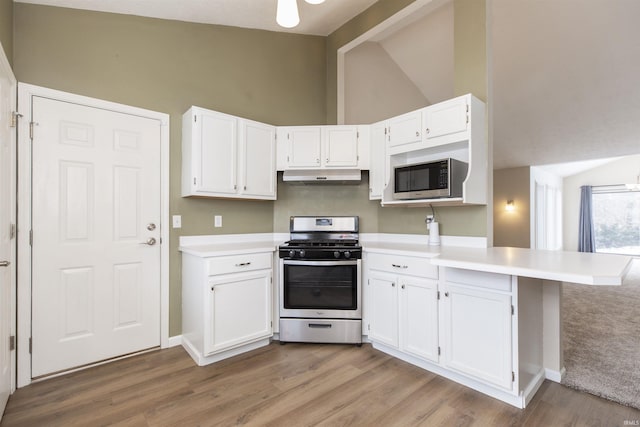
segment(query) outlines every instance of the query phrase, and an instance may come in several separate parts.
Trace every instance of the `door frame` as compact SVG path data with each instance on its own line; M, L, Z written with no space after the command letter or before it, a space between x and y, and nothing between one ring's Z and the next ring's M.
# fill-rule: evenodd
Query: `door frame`
M14 238L9 261L11 262L12 270L11 276L10 305L10 316L11 320L10 331L11 336L16 336L16 324L17 302L16 298L17 286L16 278L17 270L16 261L17 251L16 240ZM17 155L17 138L15 130L11 132L11 139L10 164L12 165L10 170L12 191L10 197L9 203L12 208L12 212L10 218L11 223L15 225L17 223L16 212L17 185L16 181ZM17 86L18 84L2 45L0 45L0 69L3 74L8 76L11 81L11 107L13 113L17 111L16 104ZM11 394L16 390L16 353L15 349L11 351L10 363L11 365ZM0 419L2 415L0 412Z
M31 384L31 355L29 350L31 334L31 276L32 254L30 238L32 208L31 199L32 157L29 127L31 119L31 96L38 96L60 101L73 103L158 120L161 126L160 139L161 161L161 223L160 232L161 238L160 259L160 348L169 348L169 193L169 173L170 169L169 154L169 132L170 118L168 114L65 92L24 83L18 83L18 108L23 117L18 124L18 216L17 245L18 249L17 340L17 388Z

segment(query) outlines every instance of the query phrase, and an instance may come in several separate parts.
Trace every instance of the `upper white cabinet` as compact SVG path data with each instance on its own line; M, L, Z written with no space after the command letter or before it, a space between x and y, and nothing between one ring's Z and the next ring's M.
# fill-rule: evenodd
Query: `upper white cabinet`
M473 96L468 94L389 119L387 144L383 167L389 169L388 178L382 193L381 204L385 206L415 206L440 205L487 204L488 197L489 175L491 171L488 145L486 139L486 119L484 103ZM393 198L394 188L394 167L424 162L438 161L447 158L452 158L468 164L467 174L462 185L462 196L412 200L397 200Z
M245 119L193 106L183 115L182 138L182 196L221 197L235 198L266 199L276 199L276 164L275 127Z
M422 142L422 110L417 110L397 116L388 120L388 134L389 132L388 145L390 148L402 151L409 149L414 144Z
M370 200L378 200L382 199L383 190L388 181L388 165L385 161L386 146L387 142L388 125L387 120L370 125L370 156L369 179L369 196Z
M361 156L362 146L359 126L342 126L305 126L279 127L277 131L278 135L278 170L323 169L359 169L363 168ZM363 139L368 137L363 134Z
M446 101L427 107L423 111L423 121L425 124L425 138L429 140L443 136L462 132L466 132L469 122L469 99L465 96Z

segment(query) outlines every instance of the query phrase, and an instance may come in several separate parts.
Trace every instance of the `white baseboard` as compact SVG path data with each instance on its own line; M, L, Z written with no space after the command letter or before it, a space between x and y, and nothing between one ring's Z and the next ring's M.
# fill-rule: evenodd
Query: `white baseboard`
M182 341L182 335L176 335L178 336L173 336L168 338L167 344L165 348L169 348L181 345Z
M557 383L561 383L566 373L566 369L564 367L559 371L553 370L546 368L545 369L545 378L555 382Z

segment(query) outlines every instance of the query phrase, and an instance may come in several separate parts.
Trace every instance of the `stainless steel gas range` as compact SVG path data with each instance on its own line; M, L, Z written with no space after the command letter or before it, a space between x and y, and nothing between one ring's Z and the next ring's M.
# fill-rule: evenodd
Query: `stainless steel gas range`
M358 242L359 220L358 216L322 217L297 216L290 218L290 240L279 247L280 267L280 343L291 342L344 343L361 344L362 301L361 268L362 249Z

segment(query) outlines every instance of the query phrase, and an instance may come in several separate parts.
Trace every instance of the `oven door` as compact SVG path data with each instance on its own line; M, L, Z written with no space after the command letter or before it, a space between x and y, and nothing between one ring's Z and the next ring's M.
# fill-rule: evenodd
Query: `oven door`
M325 261L290 260L281 260L281 284L280 313L281 317L329 318L341 319L361 319L361 260Z

